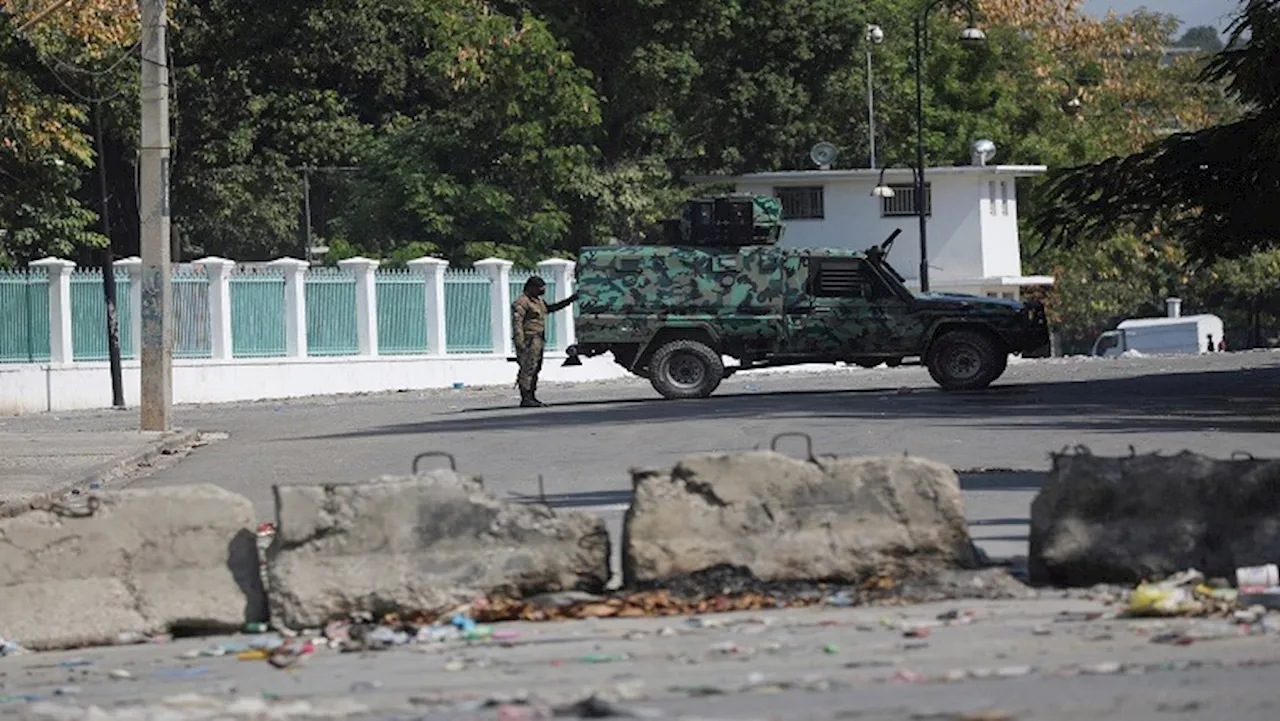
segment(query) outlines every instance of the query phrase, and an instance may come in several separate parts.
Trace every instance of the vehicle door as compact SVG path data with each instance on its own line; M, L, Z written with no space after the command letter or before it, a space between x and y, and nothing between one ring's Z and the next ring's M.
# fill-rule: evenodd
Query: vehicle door
M910 302L896 294L864 258L812 255L800 258L792 277L800 283L799 291L791 296L786 311L789 351L799 354L832 355L840 357L879 352L891 353L912 341L910 337L922 331L916 327Z

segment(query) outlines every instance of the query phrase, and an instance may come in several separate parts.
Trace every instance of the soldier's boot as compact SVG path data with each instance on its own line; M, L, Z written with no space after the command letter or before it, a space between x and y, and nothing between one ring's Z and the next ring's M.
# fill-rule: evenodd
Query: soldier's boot
M520 390L521 398L520 407L524 408L527 407L539 407L540 403L533 398L532 392L522 389Z
M536 377L531 383L529 394L529 397L534 407L546 407L549 405L536 398L537 382Z

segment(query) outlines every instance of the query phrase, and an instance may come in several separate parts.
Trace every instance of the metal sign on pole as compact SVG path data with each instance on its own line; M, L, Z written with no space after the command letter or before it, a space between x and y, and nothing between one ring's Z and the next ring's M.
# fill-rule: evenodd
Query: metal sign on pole
M140 223L141 235L142 285L140 354L141 362L141 429L151 431L168 431L172 425L172 344L170 331L171 283L169 144L169 100L165 0L139 0L142 19L141 73Z

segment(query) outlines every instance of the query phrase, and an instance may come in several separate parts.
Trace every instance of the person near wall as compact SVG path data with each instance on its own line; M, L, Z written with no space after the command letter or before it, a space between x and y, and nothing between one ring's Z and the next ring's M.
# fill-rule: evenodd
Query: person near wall
M548 304L542 299L547 285L541 277L532 276L525 283L522 294L512 303L513 320L512 324L513 342L519 367L516 384L520 392L522 407L543 407L547 405L536 398L538 378L542 365L545 340L546 323L548 315L572 304L578 298L576 293L562 300Z

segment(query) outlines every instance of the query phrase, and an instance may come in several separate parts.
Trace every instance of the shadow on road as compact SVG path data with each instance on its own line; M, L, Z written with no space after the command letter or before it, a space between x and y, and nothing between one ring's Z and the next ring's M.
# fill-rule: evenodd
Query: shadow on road
M440 434L615 425L708 421L717 422L766 418L842 423L900 419L928 421L933 426L981 425L991 430L1059 429L1065 431L1146 432L1211 431L1241 433L1280 433L1280 369L1280 365L1257 369L1150 375L1098 380L996 385L983 392L947 393L935 388L915 389L905 394L893 389L834 391L800 391L714 395L710 398L686 400L644 399L574 402L542 409L473 409L418 422L376 427L289 440L311 440L421 434Z

